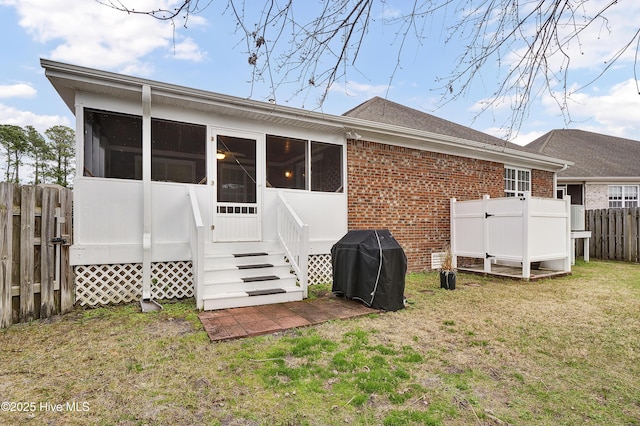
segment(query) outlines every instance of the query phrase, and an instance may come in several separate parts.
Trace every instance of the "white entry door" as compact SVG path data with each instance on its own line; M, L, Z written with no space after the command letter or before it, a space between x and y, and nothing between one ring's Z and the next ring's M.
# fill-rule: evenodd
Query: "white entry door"
M261 241L261 192L262 185L259 180L261 174L261 163L257 137L231 132L222 131L217 133L213 132L214 145L216 150L216 203L214 214L213 240L221 242L226 241Z

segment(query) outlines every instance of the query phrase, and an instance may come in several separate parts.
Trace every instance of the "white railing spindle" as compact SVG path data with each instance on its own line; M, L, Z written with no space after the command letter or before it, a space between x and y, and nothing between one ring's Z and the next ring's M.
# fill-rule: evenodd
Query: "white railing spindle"
M281 193L279 191L277 201L277 234L280 241L284 248L285 253L298 277L303 291L303 296L306 298L308 294L308 267L309 245L309 225L303 223Z

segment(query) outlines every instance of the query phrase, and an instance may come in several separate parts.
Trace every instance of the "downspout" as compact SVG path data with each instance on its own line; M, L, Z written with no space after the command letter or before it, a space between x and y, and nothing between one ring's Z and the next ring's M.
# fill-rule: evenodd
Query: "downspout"
M568 167L568 164L565 163L561 169L555 172L554 171L553 180L553 198L556 198L558 189L557 178L558 173L565 171Z
M142 107L143 111L142 124L142 170L143 192L143 269L142 274L143 284L141 306L143 312L155 311L161 309L160 305L151 300L151 233L152 211L151 180L151 103L151 89L149 85L142 85Z

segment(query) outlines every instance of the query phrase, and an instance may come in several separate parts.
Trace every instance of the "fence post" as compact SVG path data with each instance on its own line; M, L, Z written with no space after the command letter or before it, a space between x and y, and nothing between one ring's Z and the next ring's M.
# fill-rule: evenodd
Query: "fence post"
M492 264L492 260L488 257L489 251L489 242L490 236L489 231L489 227L487 215L488 211L488 205L490 197L488 194L484 194L482 200L482 210L481 214L486 218L483 221L483 250L485 254L483 262L483 269L485 273L491 273Z
M640 208L635 207L630 210L629 215L629 259L633 262L640 262L640 258L638 256L640 241L640 227L638 222L640 218Z
M61 236L68 242L60 246L61 254L61 263L60 267L61 271L60 282L60 310L62 314L72 310L75 302L74 285L74 279L73 268L70 264L70 246L73 238L72 233L72 207L73 193L71 189L63 188L60 193L61 218L57 219L61 222Z
M13 229L13 193L14 185L7 183L0 183L0 328L5 328L12 324L12 269L13 257L12 253Z
M40 284L41 301L40 310L40 318L47 318L55 313L54 293L55 271L55 252L52 241L55 234L55 209L57 205L57 199L58 189L51 187L43 187L42 193L41 234L40 267L41 271Z
M594 237L596 237L591 239L594 241L594 249L592 252L597 259L602 259L602 210L593 210L593 220L594 224L593 231L595 232Z
M522 278L529 281L531 274L531 267L529 249L530 218L531 214L530 209L530 193L528 190L521 199L523 201L522 206L522 271Z
M456 198L451 198L450 201L450 248L452 255L453 268L457 268L457 240L456 219L455 215L456 207ZM433 265L430 266L433 268Z
M606 214L606 210L602 209L603 210L599 210L600 234L600 248L601 254L600 258L605 259L608 255L608 215Z
M35 238L34 234L35 222L35 186L23 186L21 190L21 210L20 259L20 312L19 317L21 322L27 322L31 321L35 318L34 305L34 246Z

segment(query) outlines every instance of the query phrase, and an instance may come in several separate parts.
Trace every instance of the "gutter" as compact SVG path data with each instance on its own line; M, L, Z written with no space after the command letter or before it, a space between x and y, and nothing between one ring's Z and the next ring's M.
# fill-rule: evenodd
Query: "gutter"
M617 177L613 176L607 177L596 177L592 176L586 177L571 177L567 176L563 177L562 176L558 179L565 183L572 183L570 182L583 183L595 184L602 183L640 183L640 176L621 176Z
M557 194L558 188L558 173L565 171L568 167L568 164L564 164L564 165L561 170L559 170L553 174L553 194ZM556 196L558 195L554 195L554 199Z

